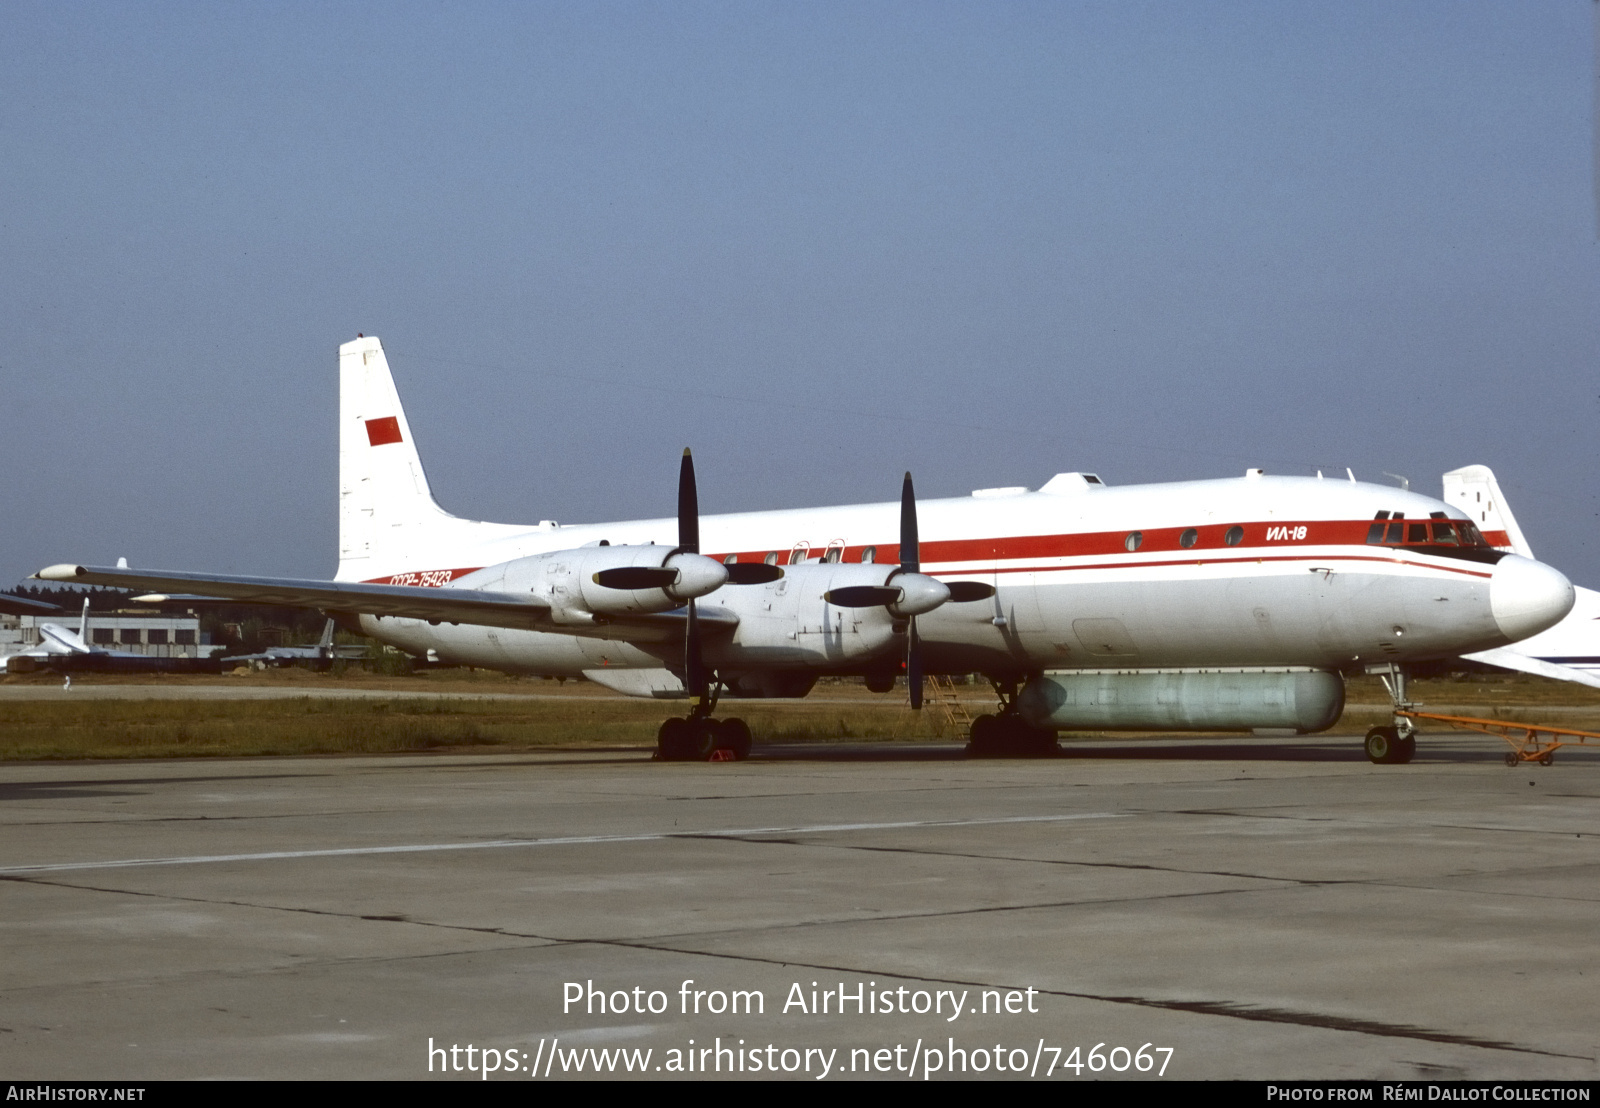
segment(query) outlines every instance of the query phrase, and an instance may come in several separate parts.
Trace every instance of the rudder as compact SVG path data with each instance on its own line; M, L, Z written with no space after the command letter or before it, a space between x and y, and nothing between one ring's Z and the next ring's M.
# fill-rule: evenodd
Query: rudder
M463 522L443 511L434 500L380 341L374 337L362 337L339 346L340 394L339 580L367 580L402 567L411 552L437 545L441 532Z

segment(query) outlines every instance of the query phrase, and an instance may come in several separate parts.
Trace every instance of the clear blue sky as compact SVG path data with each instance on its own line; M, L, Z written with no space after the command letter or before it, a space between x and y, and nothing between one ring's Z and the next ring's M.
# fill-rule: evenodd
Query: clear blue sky
M927 497L1093 469L1112 484L1324 468L1381 481L1385 469L1436 495L1441 471L1477 461L1497 470L1537 551L1580 583L1600 587L1596 475L1600 278L1591 154L1592 2L1140 3L34 3L12 0L0 40L0 585L61 560L322 577L335 565L335 347L360 331L383 338L437 495L456 514L507 521L616 519L671 514L677 453L694 446L706 512L893 498L907 467Z

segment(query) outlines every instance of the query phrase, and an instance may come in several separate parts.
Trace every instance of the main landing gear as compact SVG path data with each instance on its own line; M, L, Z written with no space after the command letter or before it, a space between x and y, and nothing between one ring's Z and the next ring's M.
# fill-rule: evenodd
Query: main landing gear
M992 678L991 682L1001 703L999 714L982 714L972 721L966 753L971 758L1024 757L1048 757L1058 752L1055 730L1033 727L1019 713L1016 706L1017 686L1015 682L1003 683Z
M1406 764L1412 760L1416 751L1416 725L1413 719L1400 713L1413 708L1406 696L1406 674L1401 666L1390 664L1386 672L1379 675L1394 703L1395 712L1393 725L1371 728L1365 738L1365 751L1370 761L1376 764Z
M659 729L656 761L720 761L743 760L749 757L752 745L751 730L743 720L736 718L717 720L709 717L715 706L714 697L709 703L698 703L687 718L676 717L666 720Z

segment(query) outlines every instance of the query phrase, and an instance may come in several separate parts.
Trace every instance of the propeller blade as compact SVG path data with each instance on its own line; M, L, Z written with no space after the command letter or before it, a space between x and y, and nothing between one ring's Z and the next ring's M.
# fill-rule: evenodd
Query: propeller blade
M863 608L890 604L900 599L903 591L898 588L883 586L849 586L831 590L823 595L823 599L828 603L836 606L850 608Z
M995 595L996 589L991 585L979 582L964 581L944 582L950 593L949 603L965 603L989 599Z
M909 623L907 634L907 653L906 668L910 707L914 710L920 710L923 702L923 678L922 661L920 655L920 642L914 618Z
M899 556L902 570L913 573L920 572L920 558L916 506L911 472L907 471L904 477L901 502L900 541Z
M701 651L700 635L695 602L691 599L687 604L687 616L685 638L685 669L684 682L692 703L699 707L709 696L709 685Z
M687 553L699 553L699 529L697 492L691 450L685 447L681 463L678 496L678 549Z
M679 577L679 570L663 567L618 567L598 571L592 575L592 580L603 587L620 590L633 590L659 588L666 588L676 583Z
M782 578L784 574L782 567L761 563L729 563L727 567L729 584L743 585L766 584Z

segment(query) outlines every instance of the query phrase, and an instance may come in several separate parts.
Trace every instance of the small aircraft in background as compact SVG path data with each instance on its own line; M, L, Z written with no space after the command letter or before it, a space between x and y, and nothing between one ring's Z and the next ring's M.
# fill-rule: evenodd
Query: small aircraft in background
M0 658L0 672L14 674L33 672L41 668L56 670L64 669L93 668L90 663L118 658L145 660L143 656L105 650L88 644L89 601L85 598L77 631L54 622L46 622L36 625L41 640L38 645ZM43 605L53 611L60 611L53 605ZM7 597L8 602L23 598ZM26 601L31 605L40 602Z
M1505 646L1464 654L1465 659L1499 667L1600 688L1600 592L1575 585L1573 609L1557 624L1533 636ZM1473 465L1443 474L1443 499L1467 514L1483 532L1503 540L1496 548L1531 560L1535 556L1489 466Z
M367 656L367 647L362 644L335 644L334 639L337 621L328 619L318 643L307 646L270 647L260 653L231 656L220 659L222 666L239 665L284 666L304 663L315 669L326 669L336 660L359 660Z
M89 643L90 601L85 597L77 630L55 622L37 623L40 642L35 646L0 657L0 674L17 675L45 670L53 672L150 672L191 673L218 672L219 666L213 658L169 658L103 648ZM41 614L61 611L57 606L6 595L1 610L27 605L30 610L21 614ZM117 569L127 569L125 559L120 559Z

